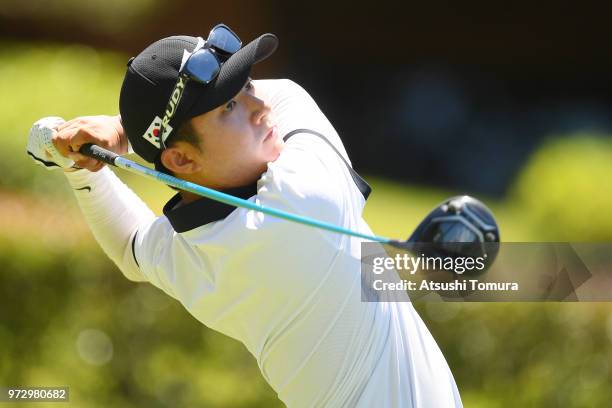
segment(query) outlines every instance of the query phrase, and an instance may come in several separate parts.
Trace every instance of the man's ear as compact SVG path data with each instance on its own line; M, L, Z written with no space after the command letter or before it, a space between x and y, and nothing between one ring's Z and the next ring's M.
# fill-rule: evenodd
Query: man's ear
M161 162L164 166L175 174L192 174L201 170L201 164L199 158L200 158L197 149L187 143L178 142L177 144L164 150L161 155Z

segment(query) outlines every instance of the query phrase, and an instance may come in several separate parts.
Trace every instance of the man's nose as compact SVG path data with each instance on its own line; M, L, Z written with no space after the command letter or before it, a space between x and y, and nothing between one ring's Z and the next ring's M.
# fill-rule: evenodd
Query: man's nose
M271 107L268 103L261 99L253 95L245 94L244 97L251 113L250 118L252 122L256 125L258 125L262 123L270 112L271 111Z

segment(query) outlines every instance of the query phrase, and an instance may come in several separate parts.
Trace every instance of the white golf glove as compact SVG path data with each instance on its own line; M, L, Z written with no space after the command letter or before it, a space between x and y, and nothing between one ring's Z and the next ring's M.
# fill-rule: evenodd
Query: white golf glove
M74 161L61 155L54 146L52 140L56 127L64 123L66 121L59 117L46 117L37 121L30 130L27 148L27 154L39 165L49 170L60 168L66 169L74 166Z

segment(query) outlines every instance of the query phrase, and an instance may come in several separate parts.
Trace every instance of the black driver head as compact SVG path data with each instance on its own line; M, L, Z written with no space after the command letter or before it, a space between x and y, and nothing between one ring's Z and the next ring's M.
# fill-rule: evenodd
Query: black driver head
M488 269L495 259L499 248L500 236L498 225L492 212L480 201L470 196L465 195L452 197L446 200L433 209L417 227L404 245L412 252L416 251L430 257L468 257L477 258L482 257Z

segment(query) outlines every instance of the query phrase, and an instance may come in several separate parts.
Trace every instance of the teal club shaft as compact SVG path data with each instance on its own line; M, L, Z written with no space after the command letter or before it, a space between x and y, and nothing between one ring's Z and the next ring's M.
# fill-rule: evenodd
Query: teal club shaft
M311 218L260 205L219 191L186 181L141 165L98 146L90 144L81 146L80 152L85 155L130 172L155 180L160 181L173 187L233 206L261 212L276 217L301 224L311 226L325 230L365 239L377 242L395 245L399 242L385 237L362 233L329 223Z

